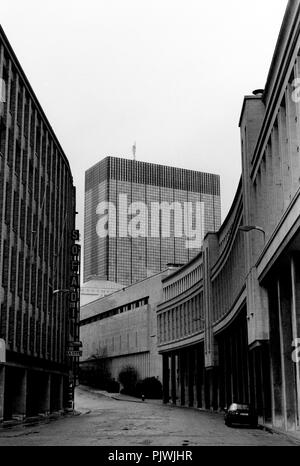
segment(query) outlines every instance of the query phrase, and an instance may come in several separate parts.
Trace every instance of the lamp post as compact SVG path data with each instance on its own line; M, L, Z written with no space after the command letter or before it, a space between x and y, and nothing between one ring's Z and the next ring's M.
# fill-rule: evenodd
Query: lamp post
M266 239L266 234L264 229L262 227L254 225L244 225L239 227L239 230L243 232L249 232L255 230L259 231L263 234L264 240L264 244Z
M68 289L57 289L53 291L52 294L53 295L55 295L59 293L68 293L71 291Z

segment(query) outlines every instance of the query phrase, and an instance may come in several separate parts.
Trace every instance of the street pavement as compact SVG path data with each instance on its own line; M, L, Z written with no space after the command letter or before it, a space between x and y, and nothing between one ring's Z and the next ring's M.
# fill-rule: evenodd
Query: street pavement
M163 405L161 401L142 401L127 397L117 397L107 396L99 391L79 386L76 391L76 410L82 413L76 416L69 416L29 426L20 426L0 429L0 446L35 445L63 446L95 445L104 446L182 446L213 445L233 445L246 446L250 445L267 446L287 446L298 445L295 441L284 435L263 430L240 427L229 428L224 425L223 416L217 413L211 413L189 408L185 408Z

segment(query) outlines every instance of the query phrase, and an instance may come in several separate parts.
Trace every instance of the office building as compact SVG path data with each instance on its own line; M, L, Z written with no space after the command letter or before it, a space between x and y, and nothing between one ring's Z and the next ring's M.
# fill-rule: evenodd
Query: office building
M67 355L68 347L79 339L77 291L79 248L74 241L78 236L75 230L75 190L69 163L5 35L0 27L0 65L1 91L0 114L0 408L0 420L21 419L39 414L65 410L72 405L73 375L74 360ZM72 298L72 313L69 312L69 302ZM72 296L64 291L73 290Z
M128 285L144 279L165 269L168 264L184 264L194 257L201 249L203 238L206 232L219 230L220 222L220 191L219 176L205 173L132 160L108 157L87 170L85 178L85 222L84 245L84 281L88 281L91 276L96 275L102 279ZM107 222L105 231L105 219Z

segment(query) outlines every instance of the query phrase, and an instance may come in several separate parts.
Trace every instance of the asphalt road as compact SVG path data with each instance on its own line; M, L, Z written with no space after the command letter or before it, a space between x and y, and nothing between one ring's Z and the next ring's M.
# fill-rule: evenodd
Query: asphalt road
M276 445L296 445L294 441L285 436L258 429L244 428L229 428L224 425L223 417L219 414L204 412L192 409L168 406L156 401L135 402L131 400L116 400L84 387L78 387L76 395L76 409L83 413L78 416L64 417L44 423L34 425L0 429L0 446L7 445L66 445L133 446L182 446L211 445L259 445L263 446Z

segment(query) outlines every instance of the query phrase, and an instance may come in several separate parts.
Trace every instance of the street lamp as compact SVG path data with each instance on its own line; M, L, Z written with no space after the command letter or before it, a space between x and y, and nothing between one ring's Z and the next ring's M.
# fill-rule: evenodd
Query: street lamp
M70 290L68 289L57 289L53 291L52 295L54 295L60 293L69 293Z
M263 228L259 226L251 225L244 225L239 227L239 230L243 232L249 232L255 230L259 231L263 234L264 238L264 242L265 242L266 236L266 234Z

